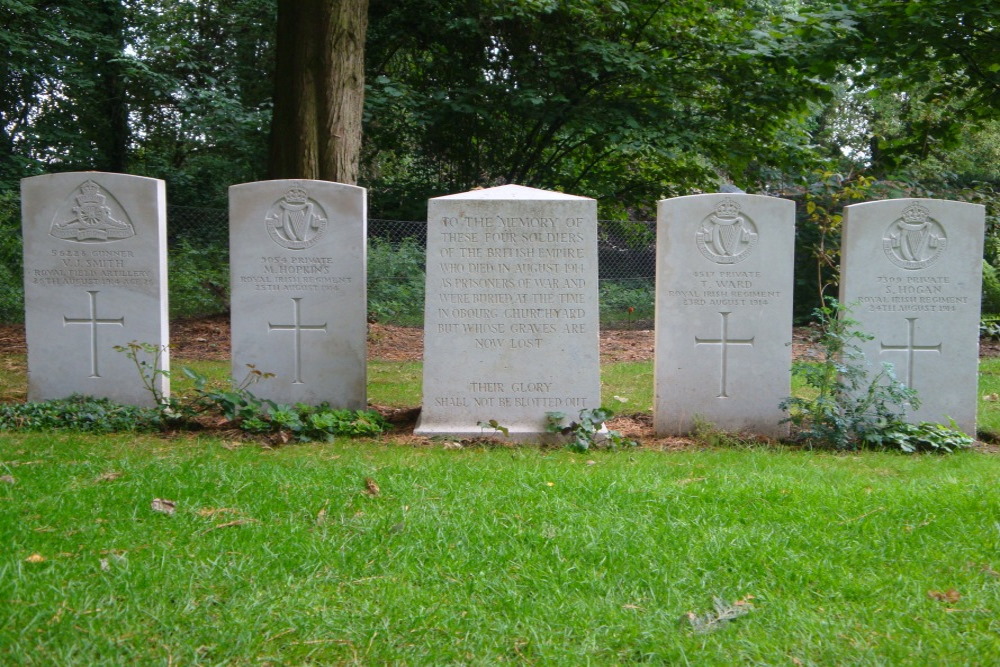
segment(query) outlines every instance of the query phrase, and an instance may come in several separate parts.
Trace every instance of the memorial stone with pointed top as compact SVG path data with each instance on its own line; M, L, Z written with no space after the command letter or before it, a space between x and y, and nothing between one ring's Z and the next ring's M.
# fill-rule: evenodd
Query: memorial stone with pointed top
M511 185L430 199L428 217L423 405L416 433L428 436L471 437L500 435L487 425L491 420L509 430L510 440L525 441L544 438L547 412L562 412L569 419L577 418L580 410L600 407L599 342L596 203L593 199Z
M34 401L62 398L75 394L109 398L119 403L150 406L155 402L132 361L113 348L135 342L150 344L161 350L159 370L169 371L166 260L165 184L160 180L130 175L98 172L71 172L26 178L21 181L22 219L24 246L25 320L28 353L28 399ZM157 391L166 396L170 390L166 372L151 378ZM154 357L141 357L151 364Z
M790 392L794 234L794 202L771 197L732 193L696 195L659 201L658 206L654 422L658 435L680 435L692 432L699 421L727 431L744 432L779 437L788 433L779 404Z
M908 411L908 420L948 424L951 419L966 433L975 437L978 384L978 350L985 209L981 205L933 199L899 199L856 204L844 208L840 293L841 303L851 308L850 316L858 322L861 330L875 337L861 346L874 371L885 361L892 364L897 379L918 392L920 408Z
M230 227L232 367L233 378L241 382L252 367L276 375L250 387L256 396L282 403L330 404L333 408L364 409L366 404L366 191L361 187L314 180L273 180L230 186Z

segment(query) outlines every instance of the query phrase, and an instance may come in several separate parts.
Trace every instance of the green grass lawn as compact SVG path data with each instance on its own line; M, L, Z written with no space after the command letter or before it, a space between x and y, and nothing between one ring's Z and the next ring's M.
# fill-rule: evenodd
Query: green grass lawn
M564 450L409 447L383 439L267 448L211 437L99 436L47 433L0 435L0 664L201 663L492 664L505 661L557 664L654 662L672 664L985 664L1000 654L1000 496L996 489L1000 458L976 451L941 457L870 453L842 455L749 445L737 449L697 448L671 453L640 449L579 455ZM369 401L398 408L420 404L420 363L370 361ZM622 412L648 412L652 405L652 362L631 362L602 367L603 399L626 398ZM982 361L980 423L988 435L1000 430L1000 360ZM24 391L23 358L8 358L0 367L0 396L13 400ZM228 363L180 361L222 386L228 376ZM717 603L745 614L726 624L713 622ZM151 509L154 497L177 502L172 516ZM173 377L174 392L188 392L191 382L179 371ZM710 632L697 632L688 614L698 617Z
M3 664L200 663L494 664L503 661L561 664L652 662L674 664L987 664L1000 655L1000 497L996 488L1000 457L970 452L951 456L837 455L768 449L573 454L565 450L412 448L371 441L229 450L221 440L37 435L5 435L0 442L0 474L13 476L0 486L0 660ZM702 635L684 617L711 613L715 597L729 604L742 599L749 613ZM177 502L173 516L151 510L154 497ZM367 478L381 488L377 496L365 492Z

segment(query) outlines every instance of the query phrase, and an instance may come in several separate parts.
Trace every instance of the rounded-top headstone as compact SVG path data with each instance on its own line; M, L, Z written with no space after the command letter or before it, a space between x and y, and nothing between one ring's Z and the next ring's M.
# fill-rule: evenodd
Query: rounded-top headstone
M366 191L360 187L332 182L311 180L273 180L230 186L230 252L232 297L231 316L233 377L240 382L250 366L275 375L251 387L254 395L281 403L329 404L334 408L361 409L366 407Z
M921 407L908 411L907 419L949 424L952 419L966 433L975 437L978 384L978 351L985 210L981 205L945 200L910 198L854 204L844 208L840 293L840 302L851 309L850 316L857 321L861 330L874 337L860 346L875 370L884 363L891 364L897 379L918 392Z
M168 317L166 271L166 225L165 186L162 180L123 174L96 172L71 172L27 178L21 181L25 295L25 324L28 347L29 400L57 399L76 394L104 397L126 404L151 405L155 402L132 361L114 348L127 346L132 342L148 344L159 350L157 370L168 371ZM151 379L157 391L165 397L170 389L166 373L156 373ZM140 352L141 360L153 364L155 358Z
M686 196L658 202L655 374L655 428L660 435L689 434L701 422L729 431L742 431L780 437L788 433L779 404L790 393L794 235L794 202L766 196L731 193Z

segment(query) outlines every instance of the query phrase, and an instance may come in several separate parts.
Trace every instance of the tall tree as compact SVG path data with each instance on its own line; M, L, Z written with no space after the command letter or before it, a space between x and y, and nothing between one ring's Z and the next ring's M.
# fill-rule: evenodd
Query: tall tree
M357 182L361 143L364 96L364 52L368 18L368 0L278 0L274 102L271 132L269 170L271 178L305 178L329 180L353 184Z
M534 0L372 0L368 61L369 86L365 168L372 177L373 207L382 215L412 216L419 213L407 203L445 192L509 182L586 194L619 205L614 215L638 201L648 202L695 187L715 187L723 173L744 181L747 168L757 160L775 158L785 149L777 134L820 88L797 71L791 58L778 59L764 50L775 42L769 31L750 37L748 32L768 23L769 3L750 0L664 0L538 2Z

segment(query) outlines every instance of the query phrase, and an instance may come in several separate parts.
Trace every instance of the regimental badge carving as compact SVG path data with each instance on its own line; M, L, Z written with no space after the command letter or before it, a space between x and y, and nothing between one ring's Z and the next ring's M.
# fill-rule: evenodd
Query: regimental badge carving
M757 244L758 236L756 225L748 216L740 213L740 205L732 199L728 198L718 204L714 212L703 220L696 235L698 247L705 257L718 264L735 264L748 258Z
M915 202L905 208L901 217L893 221L889 226L883 238L883 248L888 259L895 265L908 270L924 269L934 264L947 247L947 239L945 231L939 222L931 218L927 208Z
M135 230L126 213L110 194L105 195L99 185L92 180L87 180L78 188L78 193L74 195L76 205L72 205L69 201L57 212L50 229L50 235L68 241L90 243L113 242L135 236Z
M310 198L305 188L300 186L293 186L268 210L265 219L269 235L274 242L285 248L299 250L311 247L319 241L325 231L327 224L327 215L321 204Z

